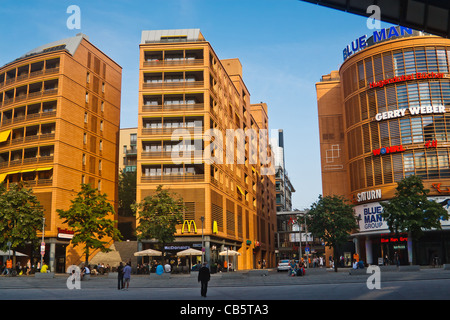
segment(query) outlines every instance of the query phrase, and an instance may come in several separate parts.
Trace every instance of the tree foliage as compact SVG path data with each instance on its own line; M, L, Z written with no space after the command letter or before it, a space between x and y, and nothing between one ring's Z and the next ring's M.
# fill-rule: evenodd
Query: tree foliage
M447 210L440 204L427 198L429 190L425 188L420 177L413 175L398 182L395 195L389 202L380 202L383 208L382 217L386 221L391 232L397 233L404 232L409 232L414 239L419 239L423 234L423 230L437 229L441 229L441 219L448 220L449 216Z
M6 250L9 241L12 249L26 244L38 240L37 233L42 227L44 214L43 209L36 197L31 190L24 187L22 183L17 184L11 184L8 191L3 184L0 184L0 250Z
M89 262L90 249L99 249L103 252L108 252L111 250L107 246L109 238L116 241L121 239L121 235L115 226L116 221L109 218L115 214L113 206L107 199L107 195L101 193L96 189L92 188L89 184L81 184L81 190L76 196L68 210L57 209L60 219L64 219L63 223L65 223L75 232L71 242L75 247L84 243L84 252L86 265Z
M126 172L121 169L119 176L118 192L119 212L119 216L133 216L132 206L135 202L136 198L136 187L137 177L136 172Z
M173 242L175 238L176 229L176 225L183 223L183 214L184 208L183 199L180 197L175 198L176 194L171 194L168 190L164 190L160 184L156 190L155 194L146 197L139 203L133 206L135 211L138 216L138 226L136 229L138 239L156 239L161 243L163 252L165 244Z
M338 247L348 241L349 233L358 229L358 225L357 220L354 214L353 205L341 196L325 196L319 195L318 201L312 204L306 218L308 231L310 231L314 236L322 239L328 247L333 248L334 250L335 271L337 271Z

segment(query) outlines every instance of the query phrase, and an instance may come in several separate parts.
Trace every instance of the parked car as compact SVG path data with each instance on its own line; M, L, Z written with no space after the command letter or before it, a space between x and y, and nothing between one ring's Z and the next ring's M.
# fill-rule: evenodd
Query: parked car
M278 262L277 269L278 272L283 271L288 271L290 267L289 262L291 260L281 260Z

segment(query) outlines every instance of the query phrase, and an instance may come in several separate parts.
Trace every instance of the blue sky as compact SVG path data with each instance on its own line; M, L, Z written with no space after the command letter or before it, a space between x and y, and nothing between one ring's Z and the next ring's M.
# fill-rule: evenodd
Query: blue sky
M133 1L119 0L63 1L59 0L31 1L27 0L15 1L0 0L0 27L2 31L0 44L0 66L7 63L38 46L75 35L80 32L88 35L91 42L123 67L121 127L136 127L137 121L139 43L142 30L199 28L220 59L239 58L243 67L243 78L250 93L252 103L266 102L269 107L269 129L283 129L285 137L285 153L287 170L296 191L293 197L293 207L300 209L309 208L321 193L320 155L315 84L321 76L339 68L343 61L342 51L345 46L360 36L373 33L365 26L367 18L296 0L159 0ZM69 5L78 5L81 10L81 30L69 30L65 24L70 15L66 12ZM389 25L382 23L382 28Z

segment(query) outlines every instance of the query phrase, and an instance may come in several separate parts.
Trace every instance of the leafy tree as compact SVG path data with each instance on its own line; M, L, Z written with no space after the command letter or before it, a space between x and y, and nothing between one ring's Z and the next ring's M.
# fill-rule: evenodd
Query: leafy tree
M176 229L176 225L183 223L183 216L184 206L182 197L174 198L175 194L170 194L167 190L163 190L162 185L158 185L155 195L148 196L139 203L133 206L135 211L138 216L138 225L136 229L137 233L138 239L157 239L162 245L163 259L165 251L165 244L173 242L175 238Z
M334 262L335 270L337 273L338 259L338 247L348 241L349 233L358 229L357 219L354 214L353 205L341 196L325 196L319 195L319 200L313 204L307 214L306 218L308 231L310 231L314 236L322 239L328 247L332 248L334 252Z
M15 248L19 247L38 240L37 231L42 229L43 218L44 216L42 207L31 189L25 188L22 183L17 184L11 184L8 191L3 184L0 184L0 249L6 251L8 242L11 242L11 247L15 255Z
M75 247L80 244L84 244L85 263L89 263L89 254L91 249L99 249L103 252L108 252L112 250L106 247L108 241L101 240L108 237L116 241L121 239L121 234L115 227L116 222L107 216L114 216L114 208L107 199L107 195L101 193L96 189L92 188L89 184L81 184L81 190L73 201L71 200L72 204L68 210L57 209L60 219L64 219L63 223L66 223L75 232L71 242Z
M382 217L387 223L390 231L396 234L404 232L409 234L412 238L414 248L414 242L423 235L423 230L437 229L441 229L441 219L448 220L449 216L448 212L444 209L442 205L427 198L429 190L425 188L420 177L413 175L398 181L395 196L388 202L380 202L383 208ZM415 263L414 249L412 250L413 258L413 263Z
M136 199L136 187L137 177L136 172L126 172L121 169L119 176L118 193L119 211L119 215L124 216L133 216L134 214L132 208L132 206Z

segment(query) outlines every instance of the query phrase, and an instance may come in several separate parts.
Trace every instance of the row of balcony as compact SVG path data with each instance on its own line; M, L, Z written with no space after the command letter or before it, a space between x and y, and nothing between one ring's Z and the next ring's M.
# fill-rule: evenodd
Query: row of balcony
M43 112L33 113L25 115L17 116L18 117L10 118L4 117L1 122L2 127L3 127L14 124L18 124L23 122L35 120L48 118L55 117L56 115L56 111L45 111Z
M178 59L170 59L172 60L164 59L166 60L160 59L148 59L143 62L144 67L157 67L184 66L196 66L203 65L204 63L204 59L186 58L182 58Z
M53 162L54 158L53 154L50 156L37 156L33 157L7 161L1 161L0 164L0 168L10 167L26 165L38 163L38 164L42 163L46 163Z
M58 88L50 88L52 89L48 89L27 93L29 94L26 93L9 98L5 98L2 104L2 106L6 106L11 104L20 102L25 100L36 99L49 96L52 95L56 95L58 92Z
M142 111L145 112L162 112L183 111L199 111L204 109L204 104L202 103L194 103L192 104L170 104L160 105L144 104L142 107Z
M46 69L42 69L34 71L29 72L25 72L16 76L8 78L4 81L0 83L0 88L22 81L35 78L39 76L48 75L59 73L60 69L59 66L55 67L54 67Z

